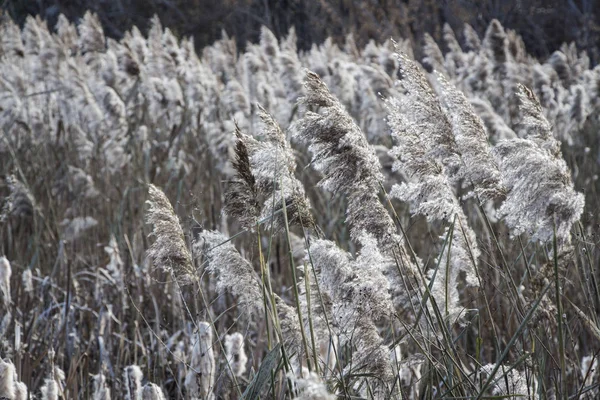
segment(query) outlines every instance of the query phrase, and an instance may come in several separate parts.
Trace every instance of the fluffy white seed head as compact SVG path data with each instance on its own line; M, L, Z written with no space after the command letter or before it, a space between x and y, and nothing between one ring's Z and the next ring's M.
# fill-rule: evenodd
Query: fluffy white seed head
M162 390L159 386L153 383L148 383L143 387L142 391L141 400L164 400L166 399Z
M22 274L22 278L23 290L27 293L32 293L34 288L33 287L33 276L32 272L30 268L26 268L23 272Z
M212 330L211 325L207 322L200 322L198 325L198 331L194 338L191 361L188 372L185 379L185 384L186 392L191 399L213 399L213 395L215 375L215 360L213 351L212 334Z
M333 400L338 397L329 392L326 385L318 374L314 372L309 372L306 368L303 372L301 377L296 376L291 372L287 374L288 378L293 382L298 391L298 395L297 399L302 400Z
M93 400L111 400L111 393L110 389L107 385L106 378L102 372L98 374L93 376Z
M143 374L139 366L135 365L131 365L124 368L123 373L123 393L125 400L138 400L141 393Z
M225 340L225 345L226 357L229 364L234 375L238 377L243 376L246 371L246 365L248 360L244 348L244 336L240 333L236 332L230 335L226 335Z
M15 376L16 374L14 365L9 361L5 361L0 358L0 397L11 399L15 398Z
M2 298L2 302L7 309L11 302L10 284L10 280L12 273L12 269L10 263L6 257L2 256L0 259L0 294Z
M185 280L192 279L195 272L192 266L191 257L185 241L184 235L177 216L175 213L171 204L166 196L160 189L153 185L148 186L149 199L147 202L150 206L146 214L147 222L153 225L153 234L155 237L155 241L149 249L147 254L153 261L156 266L163 268L168 271L173 271L176 277Z
M203 231L195 242L196 254L204 254L207 262L205 267L208 272L217 277L217 292L221 294L228 290L237 297L239 305L247 307L252 311L257 311L261 310L263 306L262 299L262 292L260 283L251 263L242 257L230 240L224 235L217 231Z

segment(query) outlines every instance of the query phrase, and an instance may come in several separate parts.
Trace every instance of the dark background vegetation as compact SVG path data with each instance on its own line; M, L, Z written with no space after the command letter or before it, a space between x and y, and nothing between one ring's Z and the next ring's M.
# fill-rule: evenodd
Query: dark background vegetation
M306 49L330 36L340 42L347 33L353 32L358 45L364 45L369 39L408 38L418 43L427 31L439 42L443 24L447 21L457 32L461 32L463 23L470 23L481 35L492 19L497 18L505 28L513 29L521 34L530 54L543 59L565 42L575 42L581 50L587 50L593 64L600 62L597 45L600 41L600 0L213 0L3 0L0 4L7 14L21 25L29 14L42 16L53 27L59 14L63 12L70 20L78 20L88 8L98 14L108 36L119 38L135 24L144 31L154 13L159 16L163 25L170 28L177 36L193 36L197 47L201 48L219 38L222 30L235 37L241 46L248 41L257 41L261 25L265 25L278 36L285 35L291 26L296 27L299 48Z

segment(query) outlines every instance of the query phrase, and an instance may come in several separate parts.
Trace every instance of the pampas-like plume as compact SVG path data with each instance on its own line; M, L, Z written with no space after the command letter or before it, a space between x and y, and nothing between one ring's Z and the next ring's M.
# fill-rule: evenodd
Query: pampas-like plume
M25 383L17 381L16 374L15 377L15 384L14 382L15 387L15 391L14 400L28 400L28 389Z
M364 265L352 264L349 254L341 250L332 242L325 240L317 240L311 243L310 252L313 264L319 272L321 288L331 296L333 307L333 329L339 337L341 346L351 341L356 349L352 356L352 371L376 375L385 381L393 376L387 348L383 345L383 341L374 322L373 317L381 316L388 306L387 290L381 290L382 282L370 276L375 271L371 271ZM373 247L367 243L367 248Z
M488 26L485 35L483 43L485 49L489 52L490 58L494 61L496 65L504 63L507 61L508 51L508 40L505 31L501 24L497 19L493 19Z
M584 383L584 386L591 386L595 382L597 382L600 378L600 374L599 361L597 355L587 355L582 358L581 363L581 377Z
M237 377L243 376L246 371L246 364L248 360L244 348L244 338L242 334L236 331L235 333L225 336L225 340L224 344L226 353L226 358L233 374Z
M5 361L0 358L0 399L15 400L27 400L27 387L23 382L19 382L17 375L17 372L13 363L9 361Z
M161 388L157 385L153 383L148 383L143 387L142 391L141 400L164 400L166 399Z
M103 28L97 15L88 11L84 15L81 22L78 26L79 34L79 46L82 53L102 52L106 47Z
M123 373L123 378L124 396L125 400L138 400L141 393L142 383L143 374L139 366L135 365L131 365L124 368Z
M377 197L383 177L381 173L379 161L374 151L359 128L340 102L332 95L323 81L315 73L307 71L304 81L306 94L299 102L306 107L319 107L319 113L307 111L303 117L294 123L292 129L296 137L309 145L309 149L312 153L313 166L324 175L319 185L334 194L343 193L348 197L347 221L350 226L351 237L357 241L363 230L375 235L380 246L387 251L399 248L401 253L405 252L397 235L393 221Z
M444 64L444 57L439 47L436 42L430 34L426 33L425 32L424 39L423 51L425 55L423 59L423 63L428 66L433 70L437 71L440 73L447 74Z
M554 155L558 155L560 151L560 144L553 136L552 126L548 121L543 113L543 109L536 95L530 89L523 85L519 85L517 94L520 100L520 111L522 116L521 125L525 128L526 134L526 138L534 141L542 147L547 149Z
M28 268L23 271L22 275L22 279L23 289L26 293L29 293L33 292L33 275L30 268Z
M314 167L324 174L324 178L318 184L334 194L343 193L351 193L353 189L364 188L374 191L379 190L379 183L383 178L379 168L379 162L374 151L359 128L341 104L330 92L326 85L317 74L307 71L304 81L306 95L300 99L300 103L307 107L321 107L320 113L307 111L303 117L293 125L294 136L308 144L313 156Z
M58 400L62 398L64 385L65 375L64 371L58 367L54 363L55 352L52 348L48 353L48 357L50 361L50 371L47 378L44 380L44 384L41 389L42 400Z
M93 376L93 400L111 400L111 393L110 389L107 384L105 375L102 372Z
M10 361L5 361L0 358L0 398L10 400L27 400L28 393L27 386L22 382L18 381L18 378L14 364Z
M314 224L310 210L310 204L305 194L302 184L294 175L296 165L293 152L282 130L274 118L259 104L258 113L264 125L263 131L264 141L259 141L249 136L242 134L236 125L236 155L233 165L237 175L237 179L231 183L225 195L225 212L239 220L246 229L253 228L259 216L262 221L273 216L273 226L275 230L281 230L285 226L284 217L281 211L285 202L289 224L308 227Z
M536 96L528 89L520 84L519 91L523 121L527 131L527 139L514 139L501 142L495 147L493 153L499 164L503 175L503 180L509 191L506 199L498 211L498 215L504 218L514 236L526 232L531 235L533 240L547 241L553 238L555 224L558 241L565 244L570 243L570 229L582 214L584 206L584 196L574 190L570 172L561 154L559 142L553 138L550 125L542 113L542 109Z
M168 271L173 271L176 277L186 280L191 279L196 275L192 263L191 256L185 242L184 235L178 219L168 199L164 193L154 185L150 184L148 193L150 198L147 202L150 207L147 212L146 217L148 223L153 225L153 234L156 239L146 254L152 259L154 264Z
M8 309L11 303L10 279L12 272L11 265L6 257L2 256L0 259L0 294L2 297L2 301L6 309Z
M263 306L261 285L251 264L243 257L239 253L235 247L226 236L217 231L203 231L194 244L197 254L204 254L206 258L206 270L212 274L217 276L217 291L220 295L226 291L230 291L232 295L236 296L238 305L248 307L252 312L261 310Z
M296 354L295 360L302 359L301 354L303 351L303 339L301 331L302 327L301 327L296 308L288 305L281 297L275 295L275 302L281 330L282 340L283 346L289 350L291 354Z
M334 400L338 397L329 392L326 385L318 374L304 370L301 377L294 376L291 372L287 374L288 377L294 384L299 393L296 399L301 400Z
M467 50L474 52L479 52L481 47L481 41L478 34L472 26L465 23L463 33Z
M537 380L533 374L528 374L510 368L512 367L502 365L498 370L491 385L492 394L496 396L508 397L515 399L524 398L528 400L538 400L538 388ZM493 364L487 364L481 368L482 374L490 374L496 366Z
M282 209L285 201L289 224L311 227L313 223L310 204L305 194L302 183L294 175L296 168L295 157L282 129L272 116L259 104L259 115L263 124L263 134L269 145L259 146L252 151L251 158L253 162L253 168L259 177L259 185L267 197L261 215L262 219L271 216L275 212ZM283 215L279 215L273 222L276 229L284 227Z
M13 216L21 218L25 218L33 216L36 211L38 211L34 197L28 188L13 175L11 175L6 179L10 192L9 196L5 200L0 218L0 222L6 220L9 216Z
M260 208L256 184L256 180L252 172L246 140L236 124L235 136L236 134L235 159L232 164L237 176L235 180L230 181L229 186L225 193L225 204L224 209L225 213L239 221L244 228L248 229L252 229L255 225L260 212Z
M412 126L414 130L421 134L422 140L426 143L428 152L432 157L441 162L444 167L444 172L454 181L462 177L459 173L461 166L460 154L452 131L452 127L425 75L416 63L403 54L396 53L400 64L401 79L399 82L406 92L400 99L396 106L405 114L407 123Z
M6 398L10 400L15 399L15 391L14 378L16 373L14 365L9 361L7 362L1 359L0 360L0 398Z
M452 124L452 129L458 150L461 154L463 175L468 182L473 185L474 191L481 201L503 197L506 191L501 181L501 175L497 165L492 157L483 122L475 112L463 93L455 87L442 75L438 73L437 78L440 85L441 96Z
M501 140L517 138L516 134L494 110L491 104L486 100L479 98L471 98L470 102L477 114L482 120L484 122L489 140L494 144Z
M211 325L207 322L200 322L198 325L198 330L193 347L191 360L189 369L185 379L185 387L188 398L195 400L209 400L214 398L213 392L215 376L215 360L213 352L213 341Z
M468 284L475 286L477 282L474 266L480 254L476 242L476 235L468 225L467 219L454 192L449 178L444 174L442 165L432 157L428 145L412 127L401 110L398 100L389 98L386 102L389 113L388 119L396 145L389 153L398 159L393 168L401 170L412 180L393 186L390 195L408 203L413 215L420 214L426 216L429 221L453 221L456 215L456 221L453 232L451 248L446 247L445 251L440 255L442 262L435 279L432 291L437 299L446 299L445 306L448 315L455 315L459 312L457 285L458 272L465 271ZM449 251L451 255L450 264L446 263Z

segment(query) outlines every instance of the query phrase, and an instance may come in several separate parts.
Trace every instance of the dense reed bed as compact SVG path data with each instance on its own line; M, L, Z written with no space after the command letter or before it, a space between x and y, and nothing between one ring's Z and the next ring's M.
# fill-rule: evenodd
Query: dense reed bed
M443 44L425 36L422 61L415 60L409 41L373 43L359 49L350 35L342 48L329 41L299 53L293 30L280 42L265 28L260 41L241 52L227 35L197 55L192 41L176 37L155 18L147 35L134 28L120 42L106 38L97 17L88 12L77 27L61 17L52 31L39 19L30 17L22 28L3 18L0 39L0 200L0 397L11 399L135 399L334 398L417 399L468 398L592 399L599 395L600 317L598 212L600 70L572 45L565 45L545 61L529 56L518 34L493 21L481 39L468 24L459 34L446 27Z

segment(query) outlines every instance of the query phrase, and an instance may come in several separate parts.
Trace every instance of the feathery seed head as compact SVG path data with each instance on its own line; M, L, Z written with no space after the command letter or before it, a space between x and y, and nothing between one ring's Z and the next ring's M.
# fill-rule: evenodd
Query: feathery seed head
M106 378L104 374L100 372L99 374L93 376L93 400L111 400L111 393L110 389L107 385Z
M248 360L244 348L244 338L242 334L236 331L235 333L225 336L225 343L224 343L226 354L226 358L234 375L237 377L243 376L246 371L246 365Z
M241 256L235 247L227 237L221 233L216 231L203 231L195 242L196 254L203 254L206 258L206 270L212 274L217 276L217 292L221 294L228 290L233 295L237 297L238 305L248 307L251 312L259 311L263 308L261 286L251 263Z
M2 256L0 259L0 294L4 305L7 310L11 302L10 281L12 270L10 263L6 257Z
M168 271L173 271L176 277L186 280L191 279L196 275L192 265L191 256L185 242L184 235L178 219L168 199L164 193L154 185L150 184L148 188L149 198L147 202L150 206L146 214L147 223L153 224L153 234L156 240L151 246L147 253L149 257L153 260L154 264Z
M212 333L212 326L207 322L200 322L198 325L198 332L194 339L190 367L185 379L185 385L187 393L191 398L206 399L212 399L215 380L215 360L213 352Z
M141 400L164 400L166 399L161 388L157 385L153 383L148 383L143 387L142 391Z
M138 400L141 393L142 383L143 374L139 366L135 365L131 365L124 368L123 372L123 376L124 398L127 400Z

